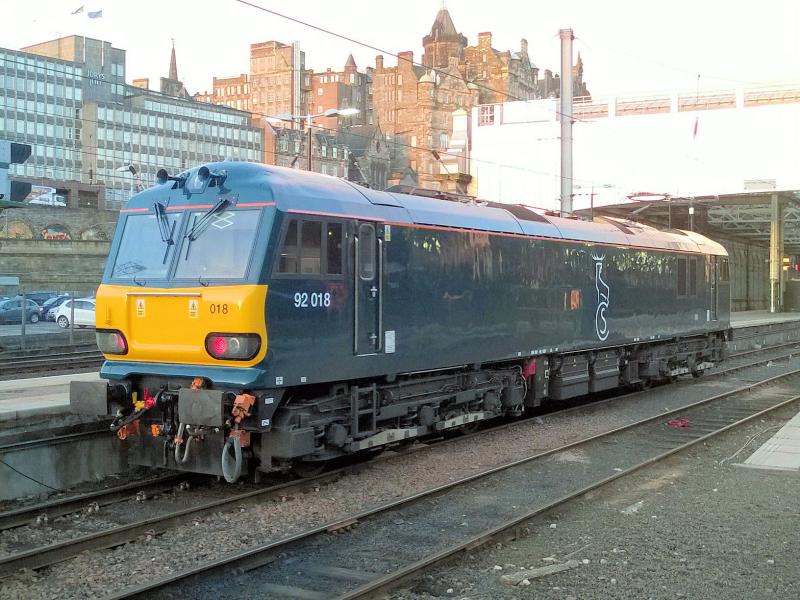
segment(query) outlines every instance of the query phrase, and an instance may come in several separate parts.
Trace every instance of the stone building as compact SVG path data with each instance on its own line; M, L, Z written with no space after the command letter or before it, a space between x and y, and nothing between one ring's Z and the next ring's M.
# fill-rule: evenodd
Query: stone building
M347 179L374 189L382 190L388 187L390 161L391 159L390 146L380 128L376 125L361 125L351 127L341 132L340 137L342 142L349 152Z
M423 37L423 45L424 51L422 64L429 69L447 69L450 64L450 58L455 57L460 64L464 58L464 50L467 45L467 38L457 31L447 9L442 7L437 14L429 34Z
M479 85L479 104L496 103L519 99L526 100L539 97L538 82L538 68L532 63L528 54L528 44L526 38L521 40L519 51L499 51L492 47L492 32L483 32L478 34L478 43L474 46L469 46L464 49L463 71L467 79Z
M275 116L284 114L297 115L307 114L310 85L310 76L305 67L305 55L296 44L285 44L275 41L251 44L250 59L250 111L260 116ZM227 96L222 100L214 103L226 104ZM292 127L292 123L286 122L285 127Z
M360 125L368 122L367 107L367 77L365 73L359 72L352 54L350 54L342 71L334 71L329 67L325 72L311 73L311 87L309 99L309 108L312 113L319 114L331 109L355 108L359 110L358 114L350 116L319 117L314 120L319 126L331 131L335 131L342 127L347 127L353 125Z
M196 101L205 102L228 106L240 110L251 111L251 98L249 78L247 73L236 76L228 77L213 77L212 92L195 93L194 98Z
M178 76L176 54L174 43L173 41L171 52L169 71L167 78L160 78L160 93L167 96L180 98L188 100L192 98L186 89L183 83Z
M437 14L430 31L422 40L424 51L421 64L415 64L412 52L399 52L397 67L387 67L382 56L377 56L371 89L372 115L383 132L394 138L391 182L412 177L417 185L444 189L450 180L459 178L448 170L441 159L448 152L454 111L470 109L473 105L499 103L514 100L529 100L558 94L558 77L547 71L545 81L539 81L539 70L529 57L527 40L521 39L519 50L500 51L492 47L492 36L490 32L479 33L477 45L469 46L467 38L456 30L448 9L442 8ZM583 64L579 56L573 71L576 83L576 96L589 96L583 80ZM465 184L459 179L458 188Z
M434 175L439 173L439 162L434 156L433 151L446 150L449 144L449 137L452 130L452 113L459 108L467 109L477 102L478 92L475 86L466 82L460 75L457 57L450 56L447 68L427 69L414 63L413 52L399 52L397 66L385 67L383 56L376 57L372 91L375 120L384 132L395 138L393 146L408 157L407 166L416 173L420 184L434 181ZM403 170L396 160L392 171ZM397 181L397 175L390 176L390 183Z
M271 133L265 136L265 143L272 145L265 153L265 162L285 167L306 170L308 163L308 130L291 129L265 123L265 129ZM349 150L338 136L322 130L312 129L311 141L311 157L312 171L327 175L346 178L349 159Z

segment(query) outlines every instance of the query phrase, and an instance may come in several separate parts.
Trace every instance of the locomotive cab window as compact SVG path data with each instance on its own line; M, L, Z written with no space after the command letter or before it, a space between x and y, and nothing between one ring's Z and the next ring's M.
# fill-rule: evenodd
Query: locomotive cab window
M193 212L188 215L187 231L182 240L179 258L175 272L174 279L242 279L246 276L254 246L260 218L260 210L236 210L217 213L206 217L206 212Z
M291 219L286 229L281 247L277 273L287 275L318 275L322 274L341 275L342 271L342 225L338 223L331 223L315 220Z

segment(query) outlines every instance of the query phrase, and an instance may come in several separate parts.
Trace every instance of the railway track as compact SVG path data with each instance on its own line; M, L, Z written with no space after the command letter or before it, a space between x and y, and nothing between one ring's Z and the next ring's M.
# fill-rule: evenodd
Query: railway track
M94 491L11 510L0 514L0 531L29 525L37 519L45 518L51 520L81 510L94 503L100 508L110 504L134 499L136 494L142 492L149 496L167 492L183 480L192 479L185 474L179 473L172 473L154 478L133 482L107 489Z
M60 352L36 353L18 351L10 352L4 352L0 357L0 377L7 378L13 376L54 371L74 371L91 368L99 367L104 360L102 355L95 346L86 346Z
M216 597L222 593L245 597L361 598L383 591L459 553L479 547L520 526L537 515L706 440L800 400L795 391L800 369L794 370L717 394L669 411L650 416L600 434L526 457L308 530L294 536L208 562L168 577L127 588L108 596L107 600L138 598L173 598L176 593L197 598ZM388 536L396 550L388 555L377 555L373 549L383 547ZM678 417L690 426L667 427L668 420ZM587 468L585 461L572 459L576 454L590 458L596 469Z
M134 484L129 484L48 501L13 510L0 514L0 531L27 525L43 515L50 519L82 509L91 503L97 503L100 507L129 500L131 490L142 491L149 496L155 495L166 489L162 484L189 478L186 474L176 474ZM84 430L61 432L54 436L46 438L31 437L37 432L29 432L25 435L32 439L17 439L13 442L5 443L0 438L0 453L33 449L41 446L75 442L90 438L108 435L108 422L88 425ZM596 407L602 404L636 398L647 392L640 391L611 396L605 399L583 402L567 408L560 408L553 413L564 414L586 408L587 406ZM781 354L750 362L732 366L710 373L705 377L718 377L730 374L746 368L760 366L769 362L783 359L792 355ZM525 419L515 419L485 427L478 431L456 438L462 441L471 437L482 435L492 431L498 431L521 424ZM772 351L789 346L796 346L799 342L788 342L776 346L737 353L731 359ZM429 443L448 442L446 438L427 441Z
M357 466L344 468L310 479L285 483L231 495L227 497L197 504L167 514L151 515L147 518L42 547L37 547L0 558L0 576L7 576L21 568L36 569L66 560L84 551L117 546L149 534L158 533L206 514L232 508L248 502L263 502L269 499L298 494L336 479ZM25 525L41 514L57 516L69 513L94 502L104 505L129 499L132 491L128 489L98 492L92 497L69 498L20 510L15 514L0 515L0 529ZM600 404L634 398L647 392L635 392L628 394L565 409L561 413L578 410L596 410ZM391 505L345 519L342 523L330 523L323 531L335 530L342 527L350 520L359 521L395 507ZM715 373L716 376L778 360L780 356L772 356L756 361L733 366ZM766 380L715 397L720 399L765 385L772 380ZM431 490L423 495L402 501L397 506L450 489L454 483L439 489ZM493 430L520 424L519 420L496 426ZM304 536L311 538L319 535L322 531L313 531ZM778 376L779 379L795 375L797 371ZM565 449L561 448L540 455L546 456ZM463 441L468 435L451 441ZM510 468L515 465L506 465L499 470ZM481 435L487 432L482 431L470 435ZM164 482L164 488L169 487L169 482ZM658 416L651 419L663 418L663 414ZM489 476L489 472L479 476ZM537 455L528 460L541 457Z

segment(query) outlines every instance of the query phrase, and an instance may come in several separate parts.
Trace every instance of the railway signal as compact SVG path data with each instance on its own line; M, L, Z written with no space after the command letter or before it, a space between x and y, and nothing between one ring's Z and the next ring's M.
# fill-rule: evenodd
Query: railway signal
M31 146L27 144L22 144L8 141L0 140L0 208L7 207L21 206L22 201L27 197L31 190L31 183L10 180L9 175L9 169L11 164L21 164L27 161L31 154Z

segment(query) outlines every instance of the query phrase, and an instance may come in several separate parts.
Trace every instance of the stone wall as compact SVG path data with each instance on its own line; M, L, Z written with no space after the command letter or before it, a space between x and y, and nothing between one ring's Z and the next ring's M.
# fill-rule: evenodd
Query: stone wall
M69 240L108 241L112 238L119 214L117 211L101 210L85 208L70 208L29 205L24 208L6 209L0 213L0 239L25 239L57 241Z
M50 291L74 291L85 293L93 290L99 285L110 246L109 242L93 241L6 239L0 237L0 272L6 275L14 275L19 277L21 286L27 291L45 290Z
M7 209L0 214L0 274L19 276L22 287L27 291L43 290L89 292L99 285L118 216L116 211L38 206L30 206L22 209Z

